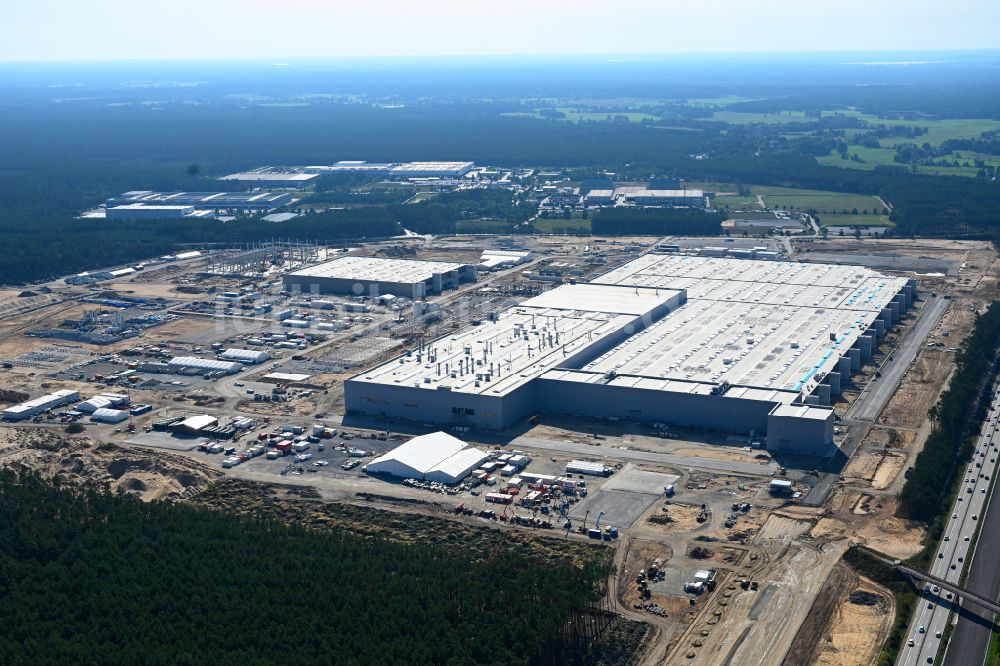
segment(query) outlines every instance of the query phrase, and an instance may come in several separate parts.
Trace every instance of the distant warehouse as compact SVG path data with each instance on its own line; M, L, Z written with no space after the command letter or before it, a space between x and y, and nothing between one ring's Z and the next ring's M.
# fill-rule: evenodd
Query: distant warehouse
M416 299L457 287L460 283L476 281L476 269L474 265L446 262L392 259L355 256L346 256L287 274L283 278L286 289L306 293L339 294L350 294L374 297L387 295Z
M126 192L105 202L108 211L115 208L130 206L135 207L167 207L172 208L188 206L207 210L271 210L294 202L292 193L285 192L161 192L146 190Z
M311 184L319 175L314 173L305 173L301 171L281 169L270 167L262 167L251 171L234 173L219 178L218 180L229 183L236 183L254 188L289 189L301 189Z
M225 361L233 361L246 364L257 364L262 363L270 359L271 355L266 351L258 350L236 349L227 349L219 355L219 359Z

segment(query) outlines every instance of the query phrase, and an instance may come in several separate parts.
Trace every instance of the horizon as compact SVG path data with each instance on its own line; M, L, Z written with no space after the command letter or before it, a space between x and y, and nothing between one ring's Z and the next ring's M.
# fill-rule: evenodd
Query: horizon
M305 59L584 55L643 56L669 54L828 53L978 50L997 47L994 26L1000 24L1000 5L984 0L958 0L946 9L931 0L843 1L835 8L777 0L762 0L752 6L733 6L726 0L707 0L697 7L641 0L624 10L612 10L593 0L539 7L526 0L510 0L502 6L457 5L439 0L400 6L390 0L373 0L365 5L329 6L315 0L289 0L268 22L236 0L177 0L165 8L154 2L136 6L123 0L99 0L83 5L68 5L58 0L40 0L11 7L0 30L0 62L144 62L185 60L298 60Z

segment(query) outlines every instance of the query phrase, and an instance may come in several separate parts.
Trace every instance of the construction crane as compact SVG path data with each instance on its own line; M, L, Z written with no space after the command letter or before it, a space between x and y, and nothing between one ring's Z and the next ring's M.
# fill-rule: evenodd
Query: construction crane
M600 523L601 519L605 513L603 510L599 515L596 522L595 527L595 529L600 529Z

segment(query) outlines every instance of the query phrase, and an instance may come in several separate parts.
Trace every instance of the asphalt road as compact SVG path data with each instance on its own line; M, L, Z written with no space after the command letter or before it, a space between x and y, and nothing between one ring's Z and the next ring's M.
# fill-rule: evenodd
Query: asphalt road
M994 393L991 411L984 423L977 441L973 460L967 463L964 481L952 508L952 517L948 520L938 553L931 566L930 573L952 583L958 583L967 558L972 556L972 539L989 501L990 480L996 472L996 461L1000 454L1000 438L997 434L997 427L1000 420L1000 393ZM901 650L897 663L902 666L934 663L940 644L940 637L948 622L954 606L951 593L937 590L928 584L917 599L917 607L910 625L906 646ZM1000 540L1000 534L984 531L983 553L995 552L990 546ZM952 661L952 655L948 654L948 662L969 666L982 663L984 652L976 659ZM957 653L961 649L957 640L953 637L951 644ZM988 590L974 590L995 598ZM970 602L969 608L973 614L979 611Z
M995 491L989 498L983 521L982 527L970 567L967 583L969 589L991 599L997 599L1000 594L1000 570L997 566L994 553L1000 552L1000 506L996 506ZM961 611L946 654L945 663L950 666L975 666L984 663L993 628L994 616L992 612L978 608L970 604L968 608ZM1000 443L1000 434L994 440Z
M937 324L947 308L950 301L940 297L936 297L926 302L918 315L918 320L889 360L880 368L881 378L869 382L856 402L857 407L848 415L852 419L874 421L894 394L903 376L930 332Z

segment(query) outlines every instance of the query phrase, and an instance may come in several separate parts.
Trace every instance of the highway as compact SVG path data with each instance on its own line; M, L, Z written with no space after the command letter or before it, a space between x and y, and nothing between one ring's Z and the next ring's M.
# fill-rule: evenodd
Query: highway
M943 537L929 573L957 585L973 544L972 540L989 498L990 480L996 472L996 461L1000 453L1000 438L996 434L1000 412L1000 393L995 392L991 404L990 412L977 439L973 460L965 465L965 477L952 509L952 516L947 521ZM901 650L897 663L903 666L935 663L940 645L940 638L952 612L954 595L927 583L917 600L917 607L907 635L907 643ZM952 662L966 665L983 663L981 654L977 660ZM968 607L973 614L980 611L971 602ZM997 537L992 533L987 538L992 543ZM957 641L951 643L957 647Z

